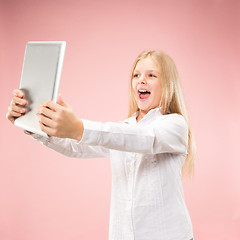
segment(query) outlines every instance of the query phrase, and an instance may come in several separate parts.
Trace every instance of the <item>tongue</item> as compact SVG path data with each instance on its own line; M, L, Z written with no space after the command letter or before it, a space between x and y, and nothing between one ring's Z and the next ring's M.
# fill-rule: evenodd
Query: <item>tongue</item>
M147 99L148 98L150 94L148 93L144 93L146 94L140 94L140 99Z

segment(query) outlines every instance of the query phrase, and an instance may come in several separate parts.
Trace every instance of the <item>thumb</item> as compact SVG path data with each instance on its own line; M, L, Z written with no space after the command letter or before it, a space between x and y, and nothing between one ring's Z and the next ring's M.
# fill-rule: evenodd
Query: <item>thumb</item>
M59 92L57 100L57 104L58 104L64 107L68 107L68 105L64 102L60 93Z

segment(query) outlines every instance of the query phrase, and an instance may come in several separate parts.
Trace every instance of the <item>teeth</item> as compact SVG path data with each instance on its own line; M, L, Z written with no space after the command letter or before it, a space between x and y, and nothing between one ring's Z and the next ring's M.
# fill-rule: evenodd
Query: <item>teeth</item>
M147 90L139 90L139 92L147 92Z

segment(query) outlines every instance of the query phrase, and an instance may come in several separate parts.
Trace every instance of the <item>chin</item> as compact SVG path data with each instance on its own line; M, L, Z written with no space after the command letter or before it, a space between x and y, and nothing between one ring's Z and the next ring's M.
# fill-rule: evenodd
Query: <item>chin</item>
M149 106L142 106L138 105L138 108L143 111L147 111L151 109L151 107Z
M158 105L154 106L152 105L148 105L138 104L138 108L143 111L148 111L155 108L160 107Z

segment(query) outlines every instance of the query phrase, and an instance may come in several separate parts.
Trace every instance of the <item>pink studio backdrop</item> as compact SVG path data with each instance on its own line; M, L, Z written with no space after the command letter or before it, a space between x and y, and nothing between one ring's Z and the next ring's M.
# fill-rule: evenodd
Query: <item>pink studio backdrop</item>
M240 2L223 0L207 1L112 1L108 0L96 1L66 1L0 0L0 31L1 35L0 68L0 122L1 126L0 145L1 149L0 168L0 240L40 240L44 239L73 240L81 239L92 240L108 240L108 230L111 184L111 172L109 159L74 159L65 157L44 147L24 134L22 130L14 127L4 118L11 99L11 93L14 88L18 88L19 84L26 42L32 40L66 40L67 45L60 90L65 101L71 105L79 117L99 121L116 121L125 119L127 115L129 74L134 59L144 49L162 49L175 60L180 76L186 103L197 143L196 171L193 180L183 182L186 202L193 224L195 240L240 240L240 160L239 155L240 113L239 109L240 73Z

